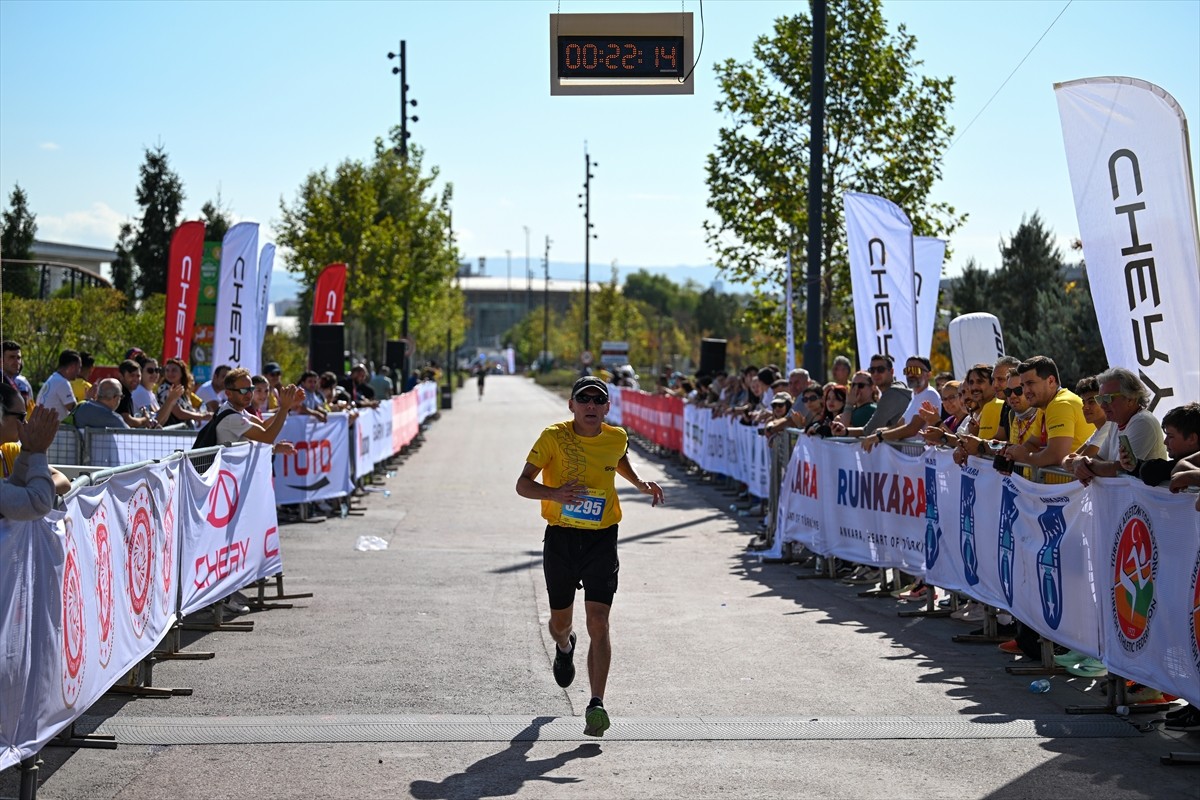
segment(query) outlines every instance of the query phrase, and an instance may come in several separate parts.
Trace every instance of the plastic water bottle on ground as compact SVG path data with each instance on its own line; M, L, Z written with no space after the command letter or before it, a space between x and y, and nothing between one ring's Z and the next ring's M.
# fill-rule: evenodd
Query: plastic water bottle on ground
M355 549L361 552L386 550L388 547L388 542L380 537L366 535L359 536L355 544Z
M1036 694L1045 693L1049 691L1051 687L1051 682L1047 679L1043 678L1043 679L1034 680L1029 685L1029 691Z

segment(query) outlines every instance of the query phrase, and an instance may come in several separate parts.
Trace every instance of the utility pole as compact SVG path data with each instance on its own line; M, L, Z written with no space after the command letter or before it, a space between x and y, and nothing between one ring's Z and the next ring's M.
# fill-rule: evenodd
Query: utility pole
M408 121L417 122L417 115L408 116L408 106L417 107L417 100L408 100L407 94L408 88L406 66L406 41L400 40L398 53L390 51L387 55L389 60L399 58L399 65L392 67L392 74L399 76L400 110L400 120L401 132L399 145L394 151L400 156L404 167L407 167L408 150L407 141L411 134L408 131ZM402 337L406 343L402 366L404 373L403 379L406 381L411 370L410 365L412 355L409 351L409 308L411 292L411 277L407 282L403 302ZM414 265L410 257L410 268ZM411 256L411 239L409 245Z
M825 377L821 309L822 200L825 100L826 20L826 0L812 0L812 52L810 158L808 196L807 275L806 279L807 301L807 320L804 353L804 366L814 381L821 383Z
M579 206L584 209L585 231L585 254L583 344L583 351L590 351L590 240L597 237L590 231L594 227L590 220L590 181L593 176L590 168L598 166L598 163L591 161L585 143L585 174L584 193L579 196L581 200Z
M512 289L511 284L511 249L506 249L506 263L507 267L506 288L506 307L505 316L508 326L511 327L513 323Z
M444 367L445 381L445 387L442 393L442 405L444 409L450 409L452 405L453 386L452 381L455 368L453 357L452 338L453 315L447 315L446 362ZM452 209L447 208L447 245L450 256L454 256L454 243L452 224ZM457 274L454 279L457 284Z
M526 314L528 315L532 309L532 273L530 267L530 230L528 226L523 226L525 237L525 268L527 280L526 303Z
M545 239L545 254L543 263L544 269L544 295L542 368L544 372L548 368L550 360L548 354L548 330L549 308L549 256L551 240L548 234Z

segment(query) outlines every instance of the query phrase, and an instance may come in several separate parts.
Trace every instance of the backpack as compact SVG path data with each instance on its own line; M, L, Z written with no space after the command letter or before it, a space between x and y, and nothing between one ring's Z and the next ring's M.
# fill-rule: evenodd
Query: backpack
M190 449L195 450L213 447L218 445L217 428L219 422L229 415L238 413L234 408L226 408L221 410L199 430L193 445Z

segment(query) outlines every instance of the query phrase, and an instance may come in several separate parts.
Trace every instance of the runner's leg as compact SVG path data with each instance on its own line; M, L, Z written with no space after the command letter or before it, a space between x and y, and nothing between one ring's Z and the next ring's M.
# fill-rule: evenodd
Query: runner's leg
M573 628L573 604L563 609L551 609L550 619L548 624L549 634L564 653L569 646L569 637Z
M611 606L600 602L585 601L586 622L590 640L588 656L588 670L592 696L603 699L611 660L611 644L609 634L609 614Z

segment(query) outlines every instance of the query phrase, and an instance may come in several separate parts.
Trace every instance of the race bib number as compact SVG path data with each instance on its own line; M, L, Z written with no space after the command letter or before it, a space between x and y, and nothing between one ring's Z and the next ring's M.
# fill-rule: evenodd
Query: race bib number
M606 493L602 490L588 489L585 497L575 504L562 506L561 517L565 520L569 520L573 527L590 528L600 528L607 501Z

